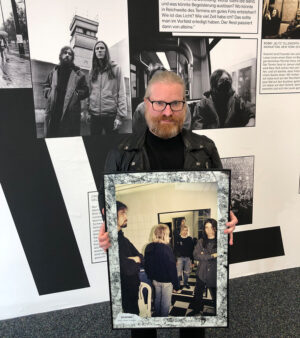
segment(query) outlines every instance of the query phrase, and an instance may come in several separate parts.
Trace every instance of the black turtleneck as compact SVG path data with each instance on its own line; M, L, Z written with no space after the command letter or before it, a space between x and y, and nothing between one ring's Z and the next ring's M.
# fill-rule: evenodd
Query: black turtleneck
M184 165L184 145L181 133L174 137L169 139L163 139L156 136L147 129L145 147L146 145L146 151L149 158L150 166L151 170L182 170Z

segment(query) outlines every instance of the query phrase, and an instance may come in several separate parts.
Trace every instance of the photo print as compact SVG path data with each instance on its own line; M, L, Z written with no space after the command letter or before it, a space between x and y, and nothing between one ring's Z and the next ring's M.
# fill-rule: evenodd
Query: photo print
M129 60L127 6L125 1L119 0L112 2L92 0L82 1L78 0L42 2L37 0L30 0L27 4L27 12L29 31L35 112L37 137L58 137L98 135L124 133L130 133L132 129L129 75Z
M300 39L300 4L298 0L263 0L262 23L262 39Z
M144 105L143 100L147 84L155 72L167 69L173 71L182 76L186 86L186 99L188 105L184 127L193 130L222 128L251 127L255 126L256 103L257 57L257 39L240 39L216 37L201 37L175 36L169 33L159 31L158 9L157 2L148 2L144 0L133 0L128 2L130 53L130 70L133 118L133 130L138 131L146 127L144 115ZM141 25L141 16L145 22ZM142 14L147 13L147 18Z
M109 253L109 270L113 328L211 327L227 327L227 294L228 272L227 266L228 238L224 233L229 211L230 170L215 170L213 171L193 171L113 174L104 174L106 222L111 242Z
M25 4L23 0L18 1L14 0L2 0L0 4L1 8L1 17L2 21L0 25L0 53L1 57L0 64L0 88L31 88L32 86L30 67L28 36Z
M253 210L253 197L254 175L254 156L245 156L241 157L222 158L221 160L223 167L231 170L231 206L232 210L238 219L238 225L252 224Z

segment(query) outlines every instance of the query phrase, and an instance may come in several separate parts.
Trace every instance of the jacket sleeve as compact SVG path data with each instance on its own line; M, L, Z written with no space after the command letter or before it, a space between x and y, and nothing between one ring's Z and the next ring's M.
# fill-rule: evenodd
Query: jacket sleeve
M172 281L173 287L175 290L179 290L180 288L180 286L177 273L176 263L174 255L171 248L167 246L167 252L166 259L167 257L167 262L166 266L170 267L169 268L169 273L171 281Z
M81 76L78 82L77 86L76 91L78 95L78 99L81 100L82 100L88 97L89 95L89 87L88 87L86 79L84 74L82 73L81 72Z
M46 99L49 97L49 94L51 90L52 83L53 71L51 71L47 77L46 81L43 84L43 94Z
M197 243L194 249L193 254L195 260L202 261L206 261L215 259L211 256L211 254L207 252L207 249L206 251L204 247L203 249L203 241L201 238Z
M191 128L191 113L188 103L187 106L186 114L183 126L184 128L190 130Z
M239 111L241 115L243 120L243 124L245 125L248 123L250 119L255 118L255 107L254 105L251 109L249 106L248 107L244 100L240 97L238 97L237 100L237 102L239 106Z
M120 269L121 273L127 276L130 276L135 275L138 273L140 266L141 265L137 263L133 260L126 257L124 257L120 256Z
M117 108L117 112L116 119L121 120L127 116L127 108L126 93L124 80L121 69L118 65L117 67L116 76L118 81L117 86L118 91L117 96L117 103L118 101Z
M210 144L208 146L210 154L210 156L212 164L211 168L214 169L221 169L223 168L221 160L217 149L214 142L211 140L210 139Z
M202 102L201 101L197 103L194 108L192 123L192 130L196 130L203 129L204 127L204 119L202 113L203 108L200 106L202 106Z
M194 246L194 242L192 238L193 237L189 237L190 239L189 243L190 249L190 256L189 256L192 262L193 264L194 262L193 252Z
M137 106L132 118L132 125L133 133L139 133L140 131L145 129L146 131L147 126L144 114L145 113L145 109L144 102L142 102Z
M146 273L148 277L148 278L152 280L153 279L151 273L151 265L149 255L149 248L147 244L145 251L144 264L144 268Z
M104 167L104 172L116 172L120 171L121 154L119 150L117 148L113 148L107 155ZM104 186L104 178L102 174L101 176L99 188L98 198L100 210L102 213L102 209L105 208Z
M143 255L141 255L131 242L128 240L128 247L130 254L129 258L130 257L136 256L140 257L141 261L141 263L137 263L133 260L128 258L121 254L122 250L120 250L120 265L121 273L127 276L135 275L140 270L140 266L145 263L144 262Z

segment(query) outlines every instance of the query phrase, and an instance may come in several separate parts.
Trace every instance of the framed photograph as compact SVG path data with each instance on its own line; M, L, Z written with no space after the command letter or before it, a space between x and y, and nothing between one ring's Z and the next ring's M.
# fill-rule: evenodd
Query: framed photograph
M228 278L228 237L224 232L229 213L230 189L230 170L208 170L206 171L186 171L125 173L105 174L104 179L106 213L106 223L111 243L108 255L112 316L113 329L130 328L221 327L226 327L228 318L227 294Z

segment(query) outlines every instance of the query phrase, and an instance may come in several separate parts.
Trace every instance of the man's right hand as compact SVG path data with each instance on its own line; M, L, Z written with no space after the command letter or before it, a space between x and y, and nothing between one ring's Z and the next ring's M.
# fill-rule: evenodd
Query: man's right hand
M105 232L105 224L104 221L100 227L99 236L98 234L99 245L104 251L108 251L107 250L111 245L109 237L108 232Z

